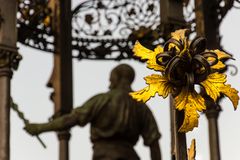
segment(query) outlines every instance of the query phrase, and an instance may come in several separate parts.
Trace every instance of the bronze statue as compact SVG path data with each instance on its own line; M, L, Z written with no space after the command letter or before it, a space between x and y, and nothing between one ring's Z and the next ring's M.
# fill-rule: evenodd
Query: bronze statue
M121 64L114 68L111 73L110 80L111 83L108 92L96 95L90 99L80 107L73 109L71 113L60 116L47 123L39 124L29 124L24 128L32 135L36 135L44 132L53 131L59 131L69 129L75 125L84 126L88 123L91 123L91 140L93 144L93 148L94 152L93 156L93 160L138 160L140 159L133 148L141 134L142 138L143 136L144 144L150 147L151 155L151 160L161 160L161 155L158 141L160 137L160 134L157 125L150 109L143 103L133 100L128 93L132 91L131 86L135 76L133 68L126 64Z

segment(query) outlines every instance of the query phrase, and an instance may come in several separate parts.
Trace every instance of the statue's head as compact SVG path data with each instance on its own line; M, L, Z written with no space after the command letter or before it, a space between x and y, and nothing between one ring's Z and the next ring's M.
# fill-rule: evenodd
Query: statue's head
M117 66L111 71L110 79L110 83L111 83L109 88L112 89L117 88L121 88L129 90L131 90L131 85L134 79L135 75L134 69L129 65L125 64L121 64Z

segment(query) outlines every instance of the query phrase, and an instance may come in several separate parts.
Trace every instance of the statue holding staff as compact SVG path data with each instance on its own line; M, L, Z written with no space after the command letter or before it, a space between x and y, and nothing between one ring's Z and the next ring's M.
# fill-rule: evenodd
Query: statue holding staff
M133 147L137 142L140 134L143 138L145 145L150 147L151 159L154 160L161 160L161 156L159 142L160 134L156 122L150 109L142 102L138 102L129 96L129 92L132 92L131 85L134 79L135 75L133 68L126 64L120 64L112 70L110 77L110 84L109 91L105 93L99 94L91 98L81 106L73 109L71 113L60 116L47 123L37 124L26 124L25 130L32 135L37 135L44 132L53 131L59 131L69 129L75 125L84 126L89 122L91 125L91 140L93 144L93 160L139 160L139 158Z

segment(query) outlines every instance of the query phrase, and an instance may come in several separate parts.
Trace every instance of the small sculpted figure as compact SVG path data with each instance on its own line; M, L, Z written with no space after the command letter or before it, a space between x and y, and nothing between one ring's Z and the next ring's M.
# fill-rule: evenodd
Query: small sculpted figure
M134 149L134 145L137 143L139 136L142 136L145 145L150 147L151 159L154 160L161 160L161 156L159 142L160 134L156 122L150 109L144 103L138 102L128 95L132 91L131 86L135 76L133 68L126 64L120 64L112 70L110 77L110 84L109 91L105 93L99 94L91 98L81 106L73 109L71 113L60 116L47 123L37 124L28 124L24 129L32 135L36 135L44 132L53 131L59 131L69 129L75 125L84 126L88 123L91 123L91 140L93 144L93 160L138 160L140 159Z

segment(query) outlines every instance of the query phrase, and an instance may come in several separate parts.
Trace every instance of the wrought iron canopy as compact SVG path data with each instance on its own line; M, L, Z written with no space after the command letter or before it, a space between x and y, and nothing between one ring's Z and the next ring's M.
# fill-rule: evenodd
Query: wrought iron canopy
M94 59L117 60L131 58L132 56L131 48L137 39L149 46L153 46L155 41L159 41L160 32L156 30L160 24L160 7L159 0L87 0L76 7L72 12L72 39L73 57L80 59ZM19 30L18 41L26 45L45 51L50 52L54 52L54 30L51 23L52 16L52 12L49 5L52 1L50 0L19 0L18 13L18 28Z
M80 59L91 59L118 60L132 58L132 53L131 49L136 40L138 40L143 44L149 48L154 48L156 44L163 44L163 39L160 38L164 32L164 28L160 25L160 0L86 0L79 4L72 12L72 39L73 57ZM53 21L54 0L19 0L17 19L18 35L18 41L28 46L48 52L54 52L54 34ZM219 23L233 5L234 0L219 0ZM195 18L190 18L187 24L194 33L195 31ZM189 14L194 13L193 9ZM236 3L240 2L237 0Z
M160 7L159 0L119 0L115 1L111 0L91 0L83 3L78 6L73 12L73 24L72 22L73 30L73 49L77 52L76 57L80 59L84 58L93 59L114 59L118 60L132 57L131 49L134 42L138 39L144 39L146 44L148 40L148 45L152 45L155 40L159 39L159 33L157 33L156 29L160 23Z

